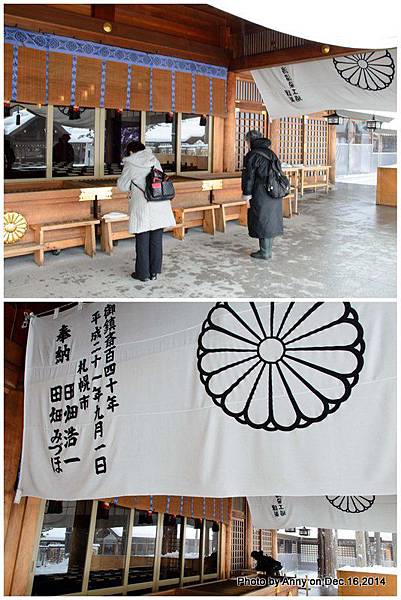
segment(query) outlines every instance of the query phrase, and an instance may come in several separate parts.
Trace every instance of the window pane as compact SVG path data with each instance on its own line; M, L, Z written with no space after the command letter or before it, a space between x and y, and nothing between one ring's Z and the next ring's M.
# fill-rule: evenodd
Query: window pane
M171 515L165 514L164 518L162 544L160 574L160 580L172 579L180 577L180 557L182 525L183 521L182 517L174 517Z
M91 563L88 588L95 589L118 586L123 584L123 577L127 546L128 529L130 510L119 506L111 505L109 511L105 511L101 503L99 503L97 513Z
M141 113L138 111L122 111L107 109L106 112L105 135L104 175L109 175L120 174L122 170L122 158L126 156L126 147L130 141L140 141L141 125Z
M213 531L213 521L206 521L205 542L204 574L212 574L217 573L218 565L218 549L219 531Z
M80 108L78 112L74 112L73 115L68 114L69 107L59 107L55 106L53 110L53 148L52 152L53 162L53 177L87 176L94 174L94 152L95 142L94 138L95 120L95 109L86 109Z
M151 148L155 155L158 159L164 171L169 172L176 172L176 116L173 117L173 123L166 123L167 118L166 113L147 112L146 118L145 145Z
M136 583L141 583L153 580L153 574L156 536L157 522L157 513L153 513L135 510L135 514L133 528L129 576L128 580L129 584Z
M38 107L34 105L16 105L12 103L10 107L10 116L4 118L4 175L6 179L18 178L46 177L46 139L47 117L47 107Z
M200 548L201 528L198 527L201 522L199 518L196 520L188 517L185 529L184 556L184 577L199 575L200 573Z
M92 501L72 502L47 502L35 567L32 595L61 595L81 591L88 537Z
M208 138L209 128L209 117L203 115L204 124L201 124L201 119L200 115L182 114L181 137L181 171L208 171L209 138Z

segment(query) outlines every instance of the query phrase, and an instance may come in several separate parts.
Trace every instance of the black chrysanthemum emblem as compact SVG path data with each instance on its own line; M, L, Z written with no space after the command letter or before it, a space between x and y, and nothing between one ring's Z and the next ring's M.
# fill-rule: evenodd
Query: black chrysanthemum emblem
M374 504L375 500L375 496L326 496L327 499L332 506L343 512L355 514L367 511Z
M201 380L208 395L226 414L251 427L271 431L290 431L322 421L330 414L335 412L350 396L353 388L357 383L364 363L363 358L365 347L362 328L356 310L348 303L278 303L272 302L267 304L244 304L249 310L238 312L228 303L218 303L212 308L203 324L198 343L198 368Z
M342 57L337 59L333 57L333 62L336 69L342 78L350 84L361 89L371 91L379 91L389 87L394 78L395 72L395 65L392 56L388 50L374 51Z

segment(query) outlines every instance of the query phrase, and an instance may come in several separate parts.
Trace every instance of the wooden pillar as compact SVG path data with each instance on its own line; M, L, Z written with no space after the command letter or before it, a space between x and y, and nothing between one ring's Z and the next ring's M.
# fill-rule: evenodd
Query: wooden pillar
M272 149L277 155L280 159L280 119L274 119L270 124L270 133L271 147Z
M392 554L394 566L395 568L397 565L397 533L392 533Z
M223 117L217 117L217 116L213 118L213 134L212 143L213 147L212 166L212 172L216 173L223 172L224 166L224 142L225 120Z
M227 82L227 117L225 118L224 129L223 163L223 172L231 172L235 171L235 155L236 133L236 119L235 110L236 88L236 76L234 72L229 72Z
M302 116L302 150L301 163L305 165L307 164L307 158L308 152L307 154L308 144L308 117L309 116L306 115Z
M368 566L367 557L366 539L364 531L355 531L356 551L356 567L363 567Z
M33 555L34 547L37 537L37 530L42 501L36 498L23 498L19 504L14 504L14 487L17 475L22 445L23 415L23 390L13 390L6 394L4 412L4 552L4 595L27 595L27 591L33 572Z
M318 529L318 572L319 576L336 577L337 561L337 535L336 530L328 529Z
M330 183L335 184L336 174L336 126L332 125L328 125L328 148L327 155L328 159L327 164L331 166L330 172L329 173L329 177Z
M381 536L380 532L374 532L375 546L375 564L377 565L381 565L382 563L381 541Z
M278 556L278 541L277 530L271 530L272 538L272 557L277 560Z
M253 549L253 528L251 514L247 501L245 499L245 559L244 563L247 570L252 568L253 561L251 557L251 553Z

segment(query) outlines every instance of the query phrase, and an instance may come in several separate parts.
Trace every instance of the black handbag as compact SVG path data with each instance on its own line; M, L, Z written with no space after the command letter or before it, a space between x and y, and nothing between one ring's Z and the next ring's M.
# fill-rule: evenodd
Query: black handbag
M154 167L152 167L146 178L146 185L144 190L134 182L131 180L131 184L141 190L148 202L171 201L175 196L175 191L173 183L169 177L162 171Z

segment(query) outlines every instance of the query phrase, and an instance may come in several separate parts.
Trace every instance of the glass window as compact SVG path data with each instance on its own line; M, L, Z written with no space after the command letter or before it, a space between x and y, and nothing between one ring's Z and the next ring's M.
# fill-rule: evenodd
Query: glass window
M127 545L129 517L130 515L130 509L125 508L112 504L108 510L105 506L105 503L99 502L96 520L89 579L88 589L96 589L110 587L115 587L123 584L123 579Z
M172 579L180 577L180 561L181 545L182 525L183 521L182 517L176 517L172 515L166 514L164 516L160 571L160 580Z
M161 164L164 171L169 172L176 172L176 116L169 113L165 113L147 112L146 118L145 145L151 148Z
M117 175L121 173L122 169L122 158L126 156L126 149L129 142L134 141L139 141L141 133L141 113L138 111L130 111L112 110L106 109L105 136L104 175Z
M200 545L202 521L199 519L188 518L186 524L185 530L184 553L184 577L195 576L200 574Z
M181 135L181 171L208 171L209 140L209 117L189 114L182 114Z
M137 583L141 583L153 580L153 574L157 524L157 513L152 512L135 510L132 538L131 553L128 582L130 584Z
M33 105L23 105L11 103L10 107L5 111L4 126L4 175L5 179L46 177L46 139L47 117L47 107L40 107Z
M75 111L67 107L55 106L53 110L53 146L52 153L53 167L52 171L53 177L87 176L94 175L95 129L95 109L85 108L79 108Z
M47 501L35 567L32 596L62 595L81 591L88 537L90 518L92 506L92 501L64 502Z
M217 573L218 567L218 554L219 532L219 528L218 524L211 521L206 521L205 538L204 570L204 574L213 574Z

